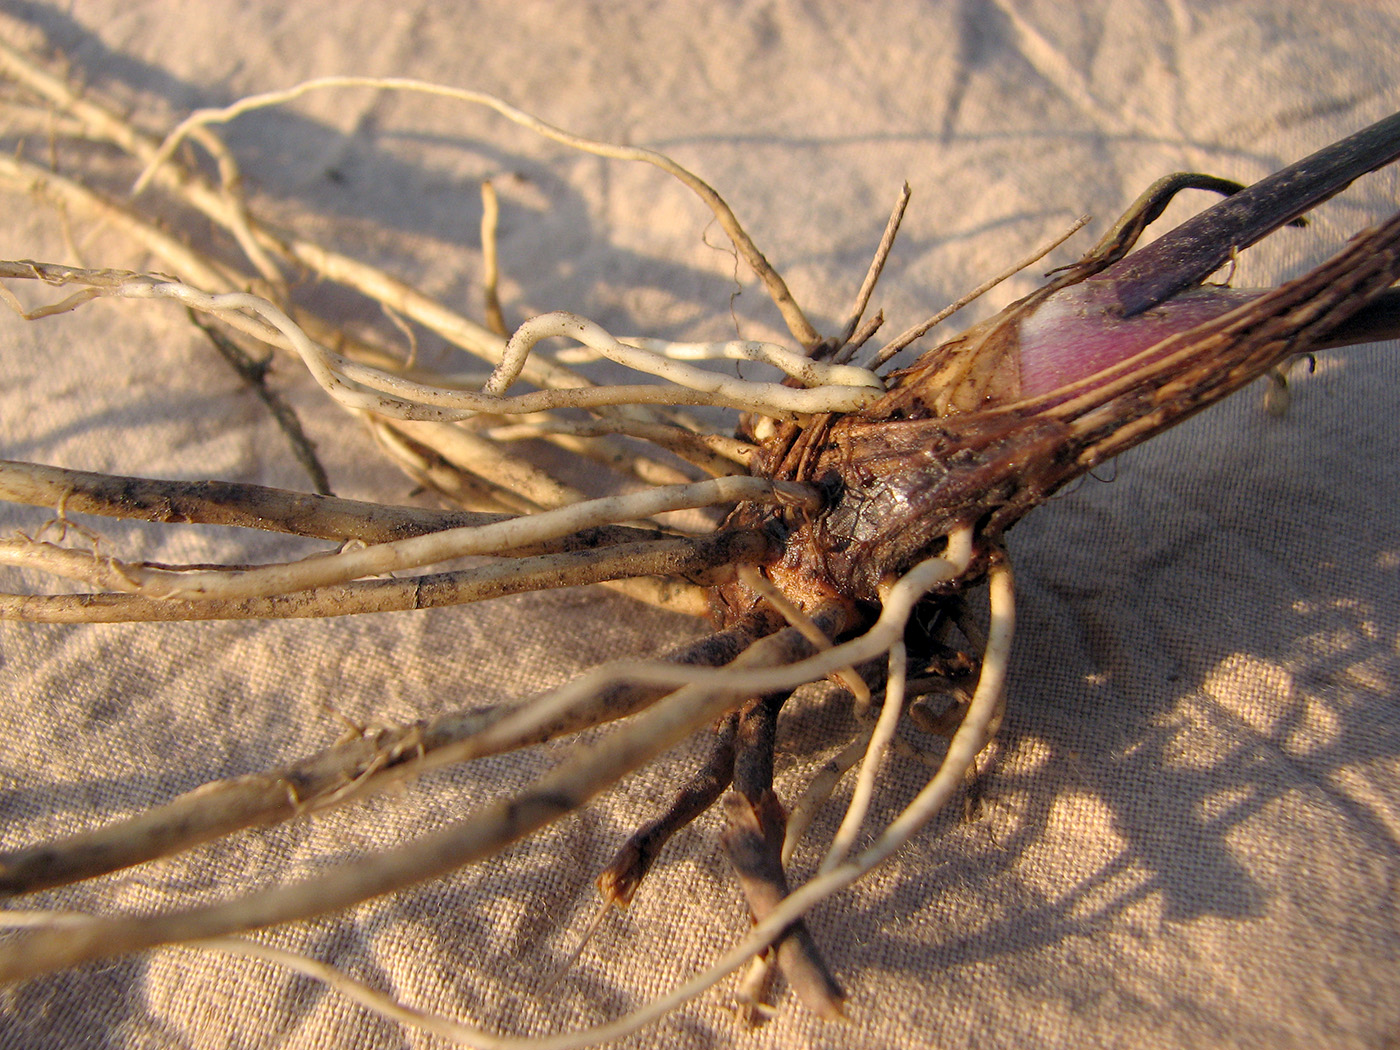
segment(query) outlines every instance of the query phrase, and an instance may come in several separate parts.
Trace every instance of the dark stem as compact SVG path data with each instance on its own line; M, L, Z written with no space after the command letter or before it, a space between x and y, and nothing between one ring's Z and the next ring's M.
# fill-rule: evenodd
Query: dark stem
M1134 316L1207 278L1239 250L1249 246L1343 190L1356 178L1400 158L1400 112L1278 171L1212 206L1098 275L1097 280L1116 282L1124 316Z

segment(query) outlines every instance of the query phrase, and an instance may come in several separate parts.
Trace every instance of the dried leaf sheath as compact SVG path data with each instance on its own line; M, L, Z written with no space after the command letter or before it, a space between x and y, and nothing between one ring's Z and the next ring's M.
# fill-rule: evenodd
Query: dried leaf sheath
M1158 340L1136 355L1046 395L999 406L985 388L987 373L971 367L967 384L986 408L937 416L932 404L967 396L936 383L950 362L981 354L1017 362L1019 348L1000 317L930 354L915 367L894 375L886 399L862 413L828 419L778 444L782 459L762 465L776 477L813 483L834 499L832 508L784 537L784 554L775 571L797 593L834 591L857 600L875 601L882 576L906 568L959 523L978 522L980 535L992 542L1029 511L1085 472L1236 391L1292 356L1313 350L1400 279L1400 219L1400 215L1360 235L1332 260L1274 291L1256 295L1214 319ZM750 525L770 517L765 511L741 508L736 519ZM1037 322L1033 314L1017 323L1022 338Z

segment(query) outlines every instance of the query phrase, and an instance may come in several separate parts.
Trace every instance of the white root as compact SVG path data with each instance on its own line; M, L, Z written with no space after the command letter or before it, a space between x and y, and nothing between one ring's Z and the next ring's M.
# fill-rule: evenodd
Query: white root
M1009 566L1002 560L990 569L991 626L979 680L967 713L939 769L917 796L865 851L822 872L784 899L710 969L626 1016L592 1029L540 1038L504 1037L410 1007L324 964L301 955L239 938L201 935L198 924L229 930L227 922L208 922L231 909L229 905L145 920L170 924L193 938L182 946L260 958L320 980L376 1014L429 1031L473 1050L571 1050L616 1040L647 1026L700 994L765 950L790 924L879 865L930 822L961 787L978 754L990 739L1001 706L1014 623L1014 586ZM967 548L949 543L954 560L932 559L916 567L891 589L884 614L867 635L831 651L865 650L872 634L887 640L893 627L900 630L915 602L928 588L957 570L957 557ZM7 913L6 925L38 926L27 940L8 946L12 957L21 946L36 952L59 947L65 937L89 941L114 927L114 921L73 915ZM257 895L231 907L258 924L285 920L271 900L326 884L309 883ZM680 711L675 694L647 714L668 725L668 738L677 731L676 720L693 720L697 710ZM831 661L829 653L795 665L751 674L767 682L773 675ZM338 889L354 872L348 867L331 872ZM712 684L736 673L711 671ZM364 882L378 882L363 866ZM431 836L434 846L441 848L443 835Z
M562 311L539 315L523 323L509 339L502 361L483 388L483 393L501 397L517 378L527 356L537 343L552 336L573 339L607 358L635 370L664 378L679 386L732 398L736 407L752 403L754 411L772 410L807 413L852 411L869 403L883 392L883 384L872 372L848 366L825 366L787 351L777 354L754 349L751 356L768 360L812 389L799 390L771 383L754 383L689 366L645 348L621 342L593 322ZM760 347L764 344L725 344L730 346Z
M225 123L256 109L282 105L314 91L358 87L429 94L488 107L509 120L540 135L580 151L612 159L647 163L674 177L702 199L736 247L763 282L795 338L805 347L814 347L821 338L800 309L782 279L763 256L722 197L703 180L662 153L641 147L614 145L584 138L549 124L489 93L451 87L407 78L381 77L330 76L309 80L288 89L250 96L223 108L195 111L173 130L149 162L133 191L138 192L167 163L180 143L195 129L217 123Z
M435 456L454 467L460 475L471 475L485 480L502 501L523 512L560 508L587 500L587 495L574 486L564 484L546 471L500 447L487 436L451 423L396 419L381 416L372 418L370 425L382 438L387 430L407 438L415 445L430 449ZM381 441L382 446L393 455L395 442Z
M790 644L781 634L758 640L726 669L705 669L660 663L620 661L594 670L492 725L489 735L509 736L580 708L608 684L681 685L674 693L636 716L627 726L582 749L541 778L524 795L487 806L469 818L391 852L363 856L350 864L325 870L314 879L267 890L221 904L151 916L92 920L58 930L38 930L0 949L0 980L17 980L102 955L225 934L307 918L406 887L491 856L510 843L574 810L622 777L717 718L743 697L791 689L822 678L839 668L874 658L900 640L912 609L929 589L963 574L971 560L971 528L963 527L950 536L946 555L920 563L892 587L878 620L864 635L806 659L769 667ZM433 756L438 764L454 761L450 746Z
M293 235L272 230L252 215L242 194L241 176L231 154L209 125L263 105L280 104L313 89L363 84L390 90L424 91L492 105L512 119L570 147L617 159L647 162L678 179L703 199L767 286L803 346L814 345L818 339L776 274L716 192L677 163L654 151L596 143L555 129L494 99L417 82L331 78L242 102L219 114L197 114L161 150L161 141L135 128L123 114L46 71L16 50L0 43L0 68L57 107L44 129L53 133L53 120L69 116L64 134L112 143L145 166L143 183L153 178L166 191L229 230L263 279L282 289L282 273L306 269L376 300L398 325L409 319L430 328L458 347L497 363L505 347L505 327L495 298L494 189L483 185L482 239L489 328L467 320L386 273ZM60 197L63 207L127 229L194 285L214 292L250 286L250 278L196 254L143 218L46 169L15 158L0 158L0 174L44 197ZM683 431L700 429L665 407L674 402L655 388L623 388L614 395L589 396L576 391L592 385L586 378L535 354L525 363L522 377L537 386L575 391L559 398L543 398L517 405L517 411L582 406L613 418L682 425L680 434L639 434L716 476L735 472L723 460L698 448ZM585 442L546 431L547 439L602 461L649 484L677 483L676 472L660 461L601 436ZM218 162L218 183L211 183L199 170L173 161L175 140L187 132ZM827 372L830 366L818 364L809 374L818 385L870 385L870 374ZM762 354L786 358L789 373L804 366L802 355L776 347ZM379 349L352 344L347 353L358 359L386 360ZM257 335L280 347L289 348L281 333L266 328ZM336 338L315 318L306 318L305 327L315 326L318 339ZM683 402L736 406L721 398L693 396ZM423 410L407 413L414 418L445 418L442 414ZM390 368L399 372L399 361L388 361Z
M676 342L648 337L628 336L620 339L620 343L676 361L724 360L749 361L770 365L807 387L826 385L851 386L879 386L879 379L868 369L813 360L779 344L750 340L731 340L716 342ZM570 363L578 363L608 356L603 349L586 346L579 349L560 351L555 358Z
M823 763L789 813L781 855L781 861L785 869L790 863L802 839L822 807L830 798L839 782L849 770L859 763L868 750L874 727L873 723L861 727L853 739Z
M342 406L401 419L451 422L479 413L514 414L568 407L583 408L637 404L702 405L735 408L781 418L817 413L853 411L870 403L884 392L880 380L865 370L845 369L863 382L858 386L822 386L800 390L778 384L746 381L672 361L651 352L622 344L595 323L564 312L541 315L523 323L508 342L503 360L479 393L424 383L353 361L314 342L284 311L262 297L246 292L211 294L181 282L146 274L83 271L57 267L10 263L3 276L37 276L42 269L46 280L89 285L55 304L20 313L30 320L65 312L103 295L139 299L170 299L195 310L216 316L260 338L266 337L260 325L249 328L248 313L280 333L298 355L321 387ZM520 375L527 357L540 340L558 336L570 337L635 370L667 379L672 386L623 385L549 390L511 397L503 393Z
M709 970L629 1016L586 1033L588 1040L533 1047L529 1050L563 1050L615 1040L648 1025L709 988L762 951L791 923L880 865L938 815L965 782L966 775L993 734L993 728L1003 706L1003 695L1014 628L1014 583L1009 564L1003 561L990 569L991 628L979 680L966 716L953 738L941 766L930 781L875 841L858 855L793 891L738 944Z
M494 424L481 432L493 442L507 442L545 437L586 438L612 434L636 437L671 452L715 477L744 472L758 448L753 444L721 434L699 433L679 427L621 419L600 419L577 421L541 417L527 422Z
M890 647L889 668L883 705L869 742L847 811L818 870L818 876L830 872L846 858L862 828L874 791L877 776L903 712L907 671L907 650L901 640Z
M889 590L880 617L863 635L793 664L768 670L724 670L646 661L618 661L596 668L535 701L528 712L521 711L515 718L548 721L585 702L587 698L618 682L675 687L710 685L718 688L732 685L747 696L790 690L821 679L844 668L877 658L902 638L904 627L915 605L931 588L962 575L971 561L972 535L970 527L961 527L950 535L945 556L926 560L913 568ZM502 733L514 733L517 727L506 719L497 728ZM455 761L457 756L445 749L437 760L444 764Z

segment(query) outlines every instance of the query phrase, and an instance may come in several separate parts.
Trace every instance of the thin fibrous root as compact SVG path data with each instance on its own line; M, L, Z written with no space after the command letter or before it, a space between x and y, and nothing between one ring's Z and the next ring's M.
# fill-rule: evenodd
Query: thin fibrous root
M845 324L836 337L831 340L832 359L840 364L848 360L865 340L856 338L859 327L877 283L891 252L911 196L910 185L904 182L865 277L859 289Z
M0 48L0 68L73 119L60 134L112 143L148 168L156 162L155 179L164 190L230 231L278 300L286 292L282 274L310 267L322 280L338 282L379 302L401 328L410 319L437 332L456 345L496 363L504 352L503 323L497 321L494 332L459 317L388 275L290 234L273 230L251 214L234 158L202 116L192 120L193 134L218 162L217 184L169 150L161 156L160 140L135 128L118 109L74 88L11 47ZM249 287L250 279L227 263L207 258L181 244L131 210L126 210L77 182L17 158L3 158L12 164L2 174L38 193L61 196L62 207L118 223L192 283L216 293ZM816 336L797 310L781 281L715 192L669 159L649 151L607 147L556 131L526 116L523 123L572 146L655 164L703 196L774 294L804 346L812 347ZM600 436L581 444L572 435L552 433L545 427L544 437L603 460L650 483L676 483L675 473L664 462ZM576 392L591 385L585 378L547 360L532 358L521 377L543 387L570 390L560 403L588 402L590 397ZM640 435L697 464L715 476L735 469L697 446L683 431ZM655 410L669 399L639 387L614 391L634 403L619 407L629 416L656 421L678 415ZM300 310L288 315L325 345L344 346L326 324ZM376 348L352 345L348 356L398 370L402 365ZM489 255L494 244L490 205L494 200L488 187L483 219L483 250ZM256 334L281 348L291 344L281 331L266 329ZM609 395L600 395L592 408L602 414L617 417ZM850 368L848 378L857 387L870 387L871 377ZM266 98L235 106L240 113L273 100ZM328 81L292 89L287 97L334 82ZM383 82L380 87L410 89L408 82ZM337 391L354 400L353 388L337 387ZM429 84L411 88L444 93ZM528 508L512 499L507 504L516 509ZM415 414L433 415L422 405Z
M942 764L919 794L863 852L794 890L739 943L710 969L630 1015L587 1032L573 1034L547 1050L596 1045L623 1037L648 1025L698 995L766 949L788 924L850 885L881 864L935 818L964 785L968 769L974 768L977 756L991 738L993 722L1001 709L1014 627L1014 583L1009 564L1003 557L989 567L991 623L979 680L968 713L952 740Z
M568 147L607 158L648 163L677 179L701 198L739 251L759 277L798 342L809 348L820 342L820 336L806 318L783 281L746 232L727 203L711 186L664 154L642 147L614 145L590 140L555 127L487 93L450 87L406 78L337 76L312 79L285 90L253 95L224 108L196 111L175 128L150 160L135 188L137 192L157 173L192 130L215 123L224 123L256 109L285 104L313 91L356 87L424 93L486 106L515 123Z
M503 422L490 426L483 433L496 442L552 437L558 445L588 454L582 442L568 442L566 438L590 438L606 434L614 434L638 438L664 449L715 477L745 472L758 448L754 444L724 435L694 432L677 426L624 419L604 418L582 421L555 419L544 416L519 422Z
M812 413L851 411L870 403L883 393L882 383L871 373L842 366L865 377L860 386L832 385L798 389L775 383L751 382L696 368L635 347L627 347L591 321L559 311L525 321L508 343L503 362L480 393L421 382L359 363L317 344L285 311L264 298L248 292L212 293L153 274L106 270L94 271L24 260L0 263L0 278L38 280L55 285L80 284L81 290L58 302L30 310L21 309L7 290L4 297L29 321L64 313L104 295L135 299L168 299L214 317L270 343L269 329L285 338L320 386L342 406L406 420L453 422L481 413L514 414L554 409L656 404L728 407L786 418ZM565 336L595 348L635 370L665 378L670 385L621 385L544 390L509 397L503 392L516 379L536 342L552 336Z
M215 781L127 819L58 840L0 854L0 896L27 893L90 878L183 851L244 829L266 826L385 789L438 768L543 743L634 714L665 695L666 685L600 681L597 689L576 697L572 705L546 712L536 698L451 712L421 723L352 737L282 769ZM758 637L754 624L742 623L674 651L669 660L701 667L728 664Z
M518 796L485 806L465 820L392 851L364 856L349 864L320 872L315 879L274 888L222 903L156 915L96 919L58 931L36 930L0 949L0 981L12 981L108 955L314 917L445 874L461 866L492 857L508 845L580 808L593 796L723 713L749 692L750 668L787 663L811 650L797 632L788 630L753 643L725 673L650 666L661 679L699 679L699 684L684 686L637 716L624 728L578 750ZM522 722L531 724L569 710L587 698L587 691L565 688L495 723L495 732L510 735Z
M206 524L256 529L338 542L382 543L457 528L485 525L510 520L514 515L402 506L313 494L241 482L169 480L97 473L18 461L0 460L0 500L46 508L63 507L66 512L169 524ZM664 535L655 529L615 525L571 533L536 545L512 548L512 553L522 556L595 548L612 544L660 539Z
M946 555L919 563L891 588L879 618L866 632L824 653L809 655L812 647L791 627L754 643L725 670L701 670L664 664L620 661L586 674L496 724L495 731L508 734L575 709L602 688L621 682L686 685L638 715L625 727L575 752L519 796L488 805L469 818L391 852L365 856L348 865L323 871L315 879L259 892L229 902L156 915L96 919L59 930L37 930L11 941L0 950L0 983L21 980L93 959L179 941L204 938L314 917L442 875L458 867L493 856L509 844L579 808L599 792L735 706L742 697L782 692L826 676L839 667L861 663L884 653L901 638L913 608L929 589L964 574L972 558L971 529L963 526L950 535ZM813 616L831 634L839 636L855 626L855 611L838 604ZM995 641L983 668L984 682L997 664ZM768 933L768 939L801 914L800 910ZM847 869L849 864L823 878L831 879ZM960 734L976 721L969 715Z
M202 111L191 116L163 142L134 128L116 108L98 102L36 65L29 57L0 41L0 69L77 119L88 136L117 146L144 166L137 189L154 181L235 236L263 277L276 283L269 255L278 257L289 267L308 267L323 280L342 284L427 327L460 348L496 364L506 344L503 322L488 329L450 310L397 279L362 262L291 235L275 234L252 218L238 189L240 183L231 155L209 126L257 108L284 103L316 89L355 86L433 93L484 104L544 136L574 148L611 158L647 162L672 175L703 199L767 287L799 342L808 347L820 339L773 269L717 192L671 159L655 151L593 142L550 126L490 96L406 79L326 78L239 102L223 111ZM138 240L152 248L194 283L225 291L248 285L246 280L230 278L221 264L212 264L134 213L97 196L85 186L17 158L0 158L0 173L33 189L61 194L65 206L75 206L134 229ZM218 160L224 185L214 186L196 169L177 163L175 154L180 138L189 133ZM538 359L529 363L523 378L542 387L589 386L589 380L553 362ZM488 249L493 235L484 230L483 247Z
M966 773L990 737L991 722L1001 705L1011 640L1014 629L1014 590L1010 568L1003 559L990 567L991 627L980 676L967 716L953 738L942 765L916 797L867 850L793 891L756 924L750 934L705 972L632 1013L589 1030L549 1037L522 1039L500 1036L409 1007L317 961L252 942L201 937L189 946L254 955L317 978L376 1013L430 1031L477 1050L570 1050L617 1040L652 1023L709 988L765 950L789 924L875 868L929 823L964 784ZM23 976L5 964L15 956L29 960L44 959L37 972L54 968L46 955L64 941L64 933L82 934L86 942L114 921L65 917L15 941L0 958L3 975L11 981ZM942 574L919 565L905 580L922 585ZM906 597L896 589L890 600L899 601ZM902 608L905 618L913 605L912 600Z
M0 541L0 563L14 564L84 581L109 589L160 599L229 600L272 597L418 567L469 555L488 555L520 545L538 543L586 528L637 520L659 513L742 500L817 505L817 496L804 485L751 478L732 477L593 500L570 507L481 526L452 529L388 543L313 556L299 561L246 568L173 570L120 561L25 538Z
M798 846L820 810L830 798L841 778L867 754L874 727L872 723L861 728L854 738L823 763L812 777L800 798L789 813L781 859L785 867L790 864Z
M680 578L702 583L731 572L734 565L761 559L768 551L768 540L757 533L737 531L689 539L678 538L529 557L469 569L385 579L361 580L260 597L228 599L185 600L129 594L95 593L67 595L31 595L0 593L0 619L53 623L92 623L313 618L440 608L533 591L622 582L642 577Z
M778 344L753 340L731 340L703 343L676 342L648 337L628 336L614 341L622 347L620 351L607 341L599 345L583 341L580 349L559 351L555 359L572 363L606 358L621 361L628 360L627 350L638 350L672 361L728 360L757 362L773 366L803 387L832 386L879 387L879 382L872 372L862 368L813 360ZM496 370L504 376L523 362L525 348L508 348L507 356L515 359L508 370L504 364ZM531 333L531 339L548 337Z
M878 350L872 357L867 367L873 370L882 366L902 350L930 331L939 324L1000 284L1043 258L1090 222L1090 216L1085 215L1078 218L1061 234L976 287L936 314L905 331Z
M753 565L739 565L736 574L748 588L761 596L793 627L798 630L819 650L829 649L832 644L830 640L804 612L790 600ZM871 697L869 688L853 667L837 670L835 677L847 687L860 705L869 704Z
M883 705L862 761L861 769L846 813L818 870L819 875L833 870L849 853L860 831L873 796L877 775L903 712L907 671L907 653L903 641L894 644L890 649L888 674Z
M330 481L296 413L283 397L266 382L271 359L256 360L234 340L211 324L203 322L191 311L189 315L192 324L204 334L210 343L265 405L287 438L295 458L311 480L314 491L323 495L331 495Z

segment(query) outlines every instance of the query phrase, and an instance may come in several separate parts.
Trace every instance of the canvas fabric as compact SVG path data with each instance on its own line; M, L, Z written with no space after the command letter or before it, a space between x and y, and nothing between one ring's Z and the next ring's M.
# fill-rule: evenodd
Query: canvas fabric
M1382 1048L1400 1029L1400 482L1394 421L1400 370L1394 344L1329 353L1296 374L1289 411L1270 415L1258 387L1125 456L1034 513L1009 536L1020 600L1007 717L976 797L860 884L816 909L810 926L848 995L846 1022L817 1020L778 985L771 1019L747 1025L730 979L621 1045L686 1048L1053 1047ZM0 37L63 56L76 78L162 128L192 109L332 72L400 75L489 90L573 132L664 149L722 191L823 331L842 322L903 180L914 197L875 300L892 332L921 319L1089 212L1096 236L1158 175L1186 168L1250 181L1400 107L1400 8L1391 2L1156 2L735 0L717 4L573 2L75 2L0 6ZM316 621L0 627L0 842L13 849L135 813L213 780L279 767L332 743L352 726L392 725L541 691L609 658L655 654L703 633L706 625L591 588L510 598L464 608ZM460 103L345 90L240 120L226 131L255 197L284 225L369 261L479 316L479 180L501 187L503 295L510 318L567 308L618 332L678 339L784 338L776 314L696 199L656 170L577 155ZM712 963L749 925L711 814L679 835L631 907L608 915L576 960L568 959L598 908L592 877L704 756L697 739L621 783L593 805L481 866L262 938L322 960L420 1009L521 1037L588 1027L625 1013ZM104 301L31 325L0 310L0 457L88 470L308 487L270 415L172 305ZM319 984L261 963L173 948L104 961L0 992L0 1049L310 1048L445 1047L444 1039L376 1017ZM359 805L226 840L94 882L6 903L108 914L170 909L307 878L462 820L556 765L575 744L567 741L433 775ZM331 404L295 364L279 360L271 378L298 410L339 495L399 503L419 498L354 419ZM1316 263L1400 202L1400 170L1364 178L1301 230L1284 231L1238 261L1235 284L1269 285ZM155 267L112 227L93 227L7 191L0 256L99 266ZM268 561L308 552L307 543L226 529L142 526L83 518L111 553L163 562ZM852 727L830 690L811 690L784 713L777 790L790 803ZM928 776L919 763L894 759L882 775L871 825L887 823ZM845 784L794 862L794 880L809 878L850 794ZM383 324L365 305L311 287L320 307L355 324ZM978 318L1034 287L1046 263L1000 287L969 313ZM54 510L4 506L0 531L40 529ZM7 592L52 587L32 571L2 570ZM466 368L425 335L427 361Z

